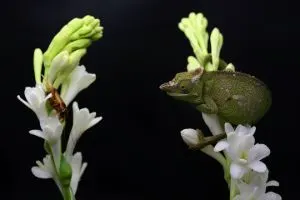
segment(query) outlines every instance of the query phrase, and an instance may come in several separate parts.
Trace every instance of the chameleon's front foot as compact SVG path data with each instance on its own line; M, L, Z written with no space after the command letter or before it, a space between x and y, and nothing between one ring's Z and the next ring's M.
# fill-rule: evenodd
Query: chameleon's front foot
M200 111L201 112L209 114L217 114L218 112L218 108L216 104L213 99L207 96L204 96L204 103L197 106L196 105L196 109Z
M226 133L222 133L217 135L205 137L202 131L198 129L197 128L198 136L198 143L195 145L189 145L189 148L192 149L196 150L200 150L209 145L214 145L219 141L225 138L226 138Z

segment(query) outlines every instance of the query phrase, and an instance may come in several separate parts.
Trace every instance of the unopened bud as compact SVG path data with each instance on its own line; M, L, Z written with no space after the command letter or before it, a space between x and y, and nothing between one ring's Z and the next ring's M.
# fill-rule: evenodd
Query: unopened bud
M200 144L200 140L198 131L194 129L189 128L187 129L183 129L181 132L181 136L183 140L188 146L193 147L194 147Z

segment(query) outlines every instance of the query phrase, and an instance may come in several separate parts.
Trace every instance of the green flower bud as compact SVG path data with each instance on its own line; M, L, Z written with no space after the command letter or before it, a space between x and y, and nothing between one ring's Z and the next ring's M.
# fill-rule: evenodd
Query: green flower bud
M202 67L201 65L195 57L191 56L189 56L187 60L188 60L187 71L193 71L198 68Z
M62 154L61 159L59 170L59 177L61 182L64 188L65 187L69 187L70 185L72 174L72 170L71 166L66 160L64 156Z
M41 76L43 60L43 54L41 50L42 49L36 48L34 51L33 66L34 64L34 74L36 83L40 84L41 82Z
M78 49L70 54L68 58L68 62L62 71L60 71L53 85L56 88L58 88L65 80L68 76L73 70L76 66L78 66L81 59L86 53L88 51L85 49Z
M92 41L96 41L102 37L103 27L100 26L100 20L88 15L83 18L76 18L72 20L60 30L58 34L54 37L49 46L47 50L44 54L44 62L45 68L49 68L54 57L62 51L65 50L70 54L74 51L81 49L85 49L90 46Z
M211 49L212 60L213 68L212 70L218 70L219 63L220 59L220 53L223 43L223 37L218 28L214 28L212 32L210 37Z
M63 50L69 52L67 53L71 53L76 50L80 49L84 49L91 45L91 40L87 39L78 39L80 40L76 40L67 44L64 48Z
M44 64L47 69L50 65L52 60L70 41L70 36L75 32L82 27L83 23L84 23L82 19L81 19L76 18L72 20L60 30L58 34L56 35L55 36L51 42L47 50L44 54Z

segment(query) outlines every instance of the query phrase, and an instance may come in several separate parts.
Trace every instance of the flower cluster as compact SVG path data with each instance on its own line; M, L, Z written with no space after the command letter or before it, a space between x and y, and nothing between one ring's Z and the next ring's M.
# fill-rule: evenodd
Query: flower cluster
M188 63L187 68L188 72L200 67L204 68L207 71L214 71L222 69L233 71L236 69L232 63L227 64L220 58L220 54L223 43L223 36L217 27L214 27L210 35L208 34L207 30L208 21L205 16L201 13L197 13L191 12L188 17L183 18L178 25L179 29L183 32L188 39L195 55L196 56L189 56L187 59ZM210 40L210 53L208 50L208 43Z
M265 144L255 143L254 134L256 130L256 126L247 126L239 125L234 129L230 123L225 123L224 129L226 134L226 138L219 141L215 146L209 145L201 149L205 153L216 159L223 166L226 180L231 187L231 199L238 200L266 200L264 199L273 200L281 200L281 196L273 192L266 192L266 188L269 186L279 186L279 183L275 181L268 181L268 177L269 171L266 165L261 160L270 155L270 149ZM181 131L181 135L185 143L189 146L194 148L203 143L203 136L199 135L199 131L189 128ZM220 124L218 118L214 115L203 114L204 120L214 135L220 135Z
M86 16L83 18L75 18L62 28L58 34L53 39L45 53L39 49L35 49L34 54L34 72L36 83L35 87L26 87L24 92L25 96L25 100L18 95L17 98L25 105L35 113L39 121L40 126L40 130L30 130L29 133L44 139L44 147L47 153L43 160L36 162L37 166L32 167L32 172L36 177L44 179L52 178L60 189L65 199L75 199L74 196L77 190L78 184L87 164L82 162L82 154L79 152L74 153L74 149L79 139L84 132L99 122L103 117L96 117L96 112L91 112L86 108L80 109L77 102L73 102L72 106L73 112L73 123L72 127L65 150L62 149L62 142L61 137L64 131L67 115L67 109L79 92L86 88L96 80L96 75L87 72L85 66L79 64L82 57L86 52L86 48L94 41L102 37L102 33L103 27L100 26L100 21L91 16Z

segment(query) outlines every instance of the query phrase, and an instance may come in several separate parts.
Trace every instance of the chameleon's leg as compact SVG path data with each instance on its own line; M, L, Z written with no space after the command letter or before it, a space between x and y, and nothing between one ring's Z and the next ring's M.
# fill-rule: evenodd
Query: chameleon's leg
M203 101L203 96L204 82L200 81L193 87L193 88L191 92L191 94L195 96L195 98L190 102L193 104L197 104L195 105L202 104L203 104L204 100Z
M203 86L201 96L203 95L202 99L204 100L197 106L196 105L196 109L202 112L210 114L217 114L218 112L218 108L215 102L211 97L209 94L210 94L210 91L213 86L214 82L212 80L207 80Z
M207 113L210 114L217 114L218 112L218 108L216 104L213 99L209 96L206 95L203 97L204 103L197 106L196 105L196 109L200 111L201 112Z
M207 146L210 145L215 145L217 143L221 140L226 138L226 133L221 133L217 135L205 137L202 131L198 129L197 128L199 143L196 145L189 145L189 148L193 150L198 150L202 149Z

